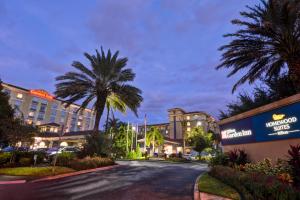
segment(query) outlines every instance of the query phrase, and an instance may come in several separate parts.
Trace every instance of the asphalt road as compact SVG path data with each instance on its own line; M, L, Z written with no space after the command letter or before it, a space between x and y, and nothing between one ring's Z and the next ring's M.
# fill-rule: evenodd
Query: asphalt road
M177 200L193 199L193 187L196 177L207 169L206 165L202 164L194 163L177 164L156 162L121 161L119 167L109 170L90 173L61 179L36 183L29 183L14 185L0 185L0 200L69 200L75 200L79 199L86 200L102 199L107 200L144 200L167 199Z

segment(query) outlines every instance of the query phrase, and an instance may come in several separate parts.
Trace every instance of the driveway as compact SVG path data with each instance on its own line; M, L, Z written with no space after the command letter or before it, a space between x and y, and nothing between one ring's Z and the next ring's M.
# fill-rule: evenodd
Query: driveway
M0 199L11 200L24 200L28 199L33 200L68 200L66 199L75 200L79 199L86 200L102 199L107 200L125 200L129 199L135 200L176 199L180 200L193 199L193 185L196 177L207 169L207 165L196 163L190 163L178 164L159 162L131 161L119 161L120 166L110 170L95 172L57 180L34 183L30 183L15 185L0 185Z

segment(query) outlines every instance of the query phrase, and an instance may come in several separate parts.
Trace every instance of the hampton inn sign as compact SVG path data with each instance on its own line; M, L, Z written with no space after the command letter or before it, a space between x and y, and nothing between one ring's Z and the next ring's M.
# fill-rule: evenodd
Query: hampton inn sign
M298 94L293 96L244 113L233 117L222 120L219 123L221 131L222 143L225 149L239 148L243 148L245 149L251 146L256 147L256 151L267 147L268 145L270 151L278 151L271 148L272 144L277 143L277 148L283 148L286 155L287 151L286 151L290 144L300 144L300 94ZM286 144L286 149L281 145Z

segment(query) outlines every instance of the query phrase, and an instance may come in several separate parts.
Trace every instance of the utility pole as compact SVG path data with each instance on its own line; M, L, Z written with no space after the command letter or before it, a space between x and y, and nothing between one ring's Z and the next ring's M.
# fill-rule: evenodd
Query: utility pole
M139 130L138 129L138 123L136 126L135 140L136 144L135 145L136 151L138 147L137 142L137 135Z
M129 126L129 122L128 122L126 136L126 153L128 153L128 138Z
M147 128L147 122L146 115L145 113L144 124L145 131L144 136L144 152L146 152L146 142Z
M131 151L133 151L133 136L134 132L133 128L133 124L132 122L131 129Z

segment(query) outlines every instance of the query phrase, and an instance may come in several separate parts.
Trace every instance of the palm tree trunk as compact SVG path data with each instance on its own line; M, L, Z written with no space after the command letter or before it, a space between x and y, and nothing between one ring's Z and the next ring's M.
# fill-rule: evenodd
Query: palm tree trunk
M101 117L103 113L105 107L106 97L105 95L105 97L101 96L103 97L98 97L96 104L96 112L95 123L93 133L95 137L98 133Z
M288 61L289 71L289 76L292 81L295 88L298 93L300 92L300 60L298 59L294 59L296 60L293 60L289 62Z
M105 132L107 132L108 124L109 117L110 113L110 108L111 107L107 106L107 113L105 127Z

